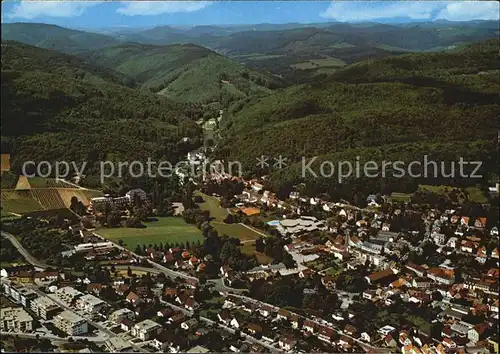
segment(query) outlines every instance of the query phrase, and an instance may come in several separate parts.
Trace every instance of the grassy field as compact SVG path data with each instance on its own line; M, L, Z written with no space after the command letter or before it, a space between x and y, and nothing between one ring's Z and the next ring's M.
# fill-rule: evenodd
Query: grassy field
M199 192L196 194L201 195L205 202L198 204L202 210L207 210L214 219L211 224L221 236L225 234L229 236L238 238L242 241L249 241L258 239L261 235L239 224L226 224L222 221L227 217L228 213L227 209L221 207L217 198ZM255 251L255 245L251 242L246 242L241 247L242 252L248 255L254 255L254 253L261 264L267 264L273 260L263 254L259 253Z
M242 241L257 240L260 236L260 235L242 225L238 224L227 224L216 222L212 222L212 226L218 231L219 235L226 235L239 238Z
M200 192L195 193L203 198L204 202L199 204L201 210L206 210L210 212L210 216L216 220L214 221L222 222L227 217L228 213L226 209L221 207L219 202L216 197L210 196Z
M241 246L241 251L245 254L250 256L255 255L257 259L260 264L269 264L274 260L270 257L264 254L265 253L256 252L254 243L246 243Z
M2 200L1 204L3 213L9 212L21 214L26 213L44 210L44 209L36 200L29 198L20 197L19 199L14 199Z
M99 234L113 241L123 240L127 248L134 252L137 245L159 244L160 242L173 244L177 243L196 242L198 241L203 242L203 237L201 232L196 226L192 225L186 224L182 218L172 217L163 217L155 221L144 223L147 227L142 229L132 228L114 228L112 229L102 228L97 231Z
M488 199L486 197L479 188L475 187L469 187L465 188L466 193L467 192L469 200L475 202L483 204L488 203ZM438 194L443 195L447 195L446 190L450 191L456 187L442 185L438 186L428 185L419 185L419 190L426 190Z

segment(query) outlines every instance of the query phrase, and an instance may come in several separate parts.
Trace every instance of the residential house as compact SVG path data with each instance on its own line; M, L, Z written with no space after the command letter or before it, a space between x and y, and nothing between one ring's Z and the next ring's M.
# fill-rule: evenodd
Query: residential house
M181 324L181 328L185 330L195 330L199 323L195 318L192 318L182 323Z
M132 305L136 306L139 304L144 302L139 295L134 292L131 292L127 295L126 300L127 302L132 304Z
M232 328L239 329L242 325L243 321L238 319L238 318L234 317L236 318L234 318L230 321L230 325Z
M367 332L363 332L362 334L361 332L360 339L368 343L372 342L371 341L371 337Z
M244 328L248 333L252 335L261 334L263 330L262 326L258 324L254 323L249 323L245 325Z
M316 326L315 323L309 320L304 321L304 322L302 327L305 332L314 333L315 331Z
M344 328L344 332L347 334L352 336L357 337L357 332L358 332L357 328L349 324L346 324Z
M111 313L108 318L111 321L117 324L121 323L123 319L134 320L135 318L135 313L129 309L125 308L122 308Z
M319 326L318 329L318 338L323 341L328 342L332 342L335 336L335 331L329 327Z
M132 335L144 341L150 340L158 334L162 328L160 324L149 319L140 322L134 325L132 329Z
M225 325L229 325L232 319L228 310L223 310L217 313L218 320L221 322Z
M474 344L486 338L485 337L485 336L488 332L489 327L488 323L482 323L475 326L471 329L468 331L467 336L471 343Z
M270 316L273 312L273 308L269 306L265 305L256 310L263 316L266 317Z
M291 351L295 346L297 342L296 339L293 338L293 336L281 336L278 343L280 348L286 351Z

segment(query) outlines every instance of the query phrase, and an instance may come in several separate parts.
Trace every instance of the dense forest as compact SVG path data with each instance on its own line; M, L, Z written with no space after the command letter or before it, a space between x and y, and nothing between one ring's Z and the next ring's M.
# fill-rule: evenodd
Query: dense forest
M116 70L138 83L143 87L177 101L188 102L227 102L247 97L251 95L270 92L269 88L277 87L280 83L279 79L272 76L247 69L242 65L211 50L197 45L191 44L160 46L130 43L89 52L81 56L90 62Z
M149 92L124 86L123 76L112 71L87 64L82 60L67 55L14 42L2 42L2 105L1 109L2 151L11 153L13 170L18 170L20 161L62 160L71 161L88 160L92 162L107 159L115 161L119 159L127 160L166 157L174 160L180 156L183 148L179 143L183 137L191 137L191 142L196 145L201 132L195 121L200 111L187 106L173 103L167 99Z
M219 156L229 160L239 160L250 169L255 167L255 158L262 155L274 157L281 155L288 158L288 168L271 172L270 183L275 188L302 182L300 157L319 157L315 164L316 170L322 161L353 161L360 155L361 162L370 160L405 161L422 160L424 154L437 161L454 161L461 155L464 159L484 161L482 173L491 177L497 167L497 127L500 110L497 93L499 88L498 71L500 67L498 56L498 41L494 40L473 45L458 53L415 53L354 64L328 77L309 84L290 87L263 98L252 99L233 105L229 117L222 122L224 142L219 148ZM353 189L350 184L337 185L330 179L323 181L318 179L308 184L321 184L323 189ZM418 181L399 181L393 188L412 189ZM381 180L377 178L375 190L380 189ZM361 186L371 182L360 180ZM400 188L407 183L412 183L406 188Z

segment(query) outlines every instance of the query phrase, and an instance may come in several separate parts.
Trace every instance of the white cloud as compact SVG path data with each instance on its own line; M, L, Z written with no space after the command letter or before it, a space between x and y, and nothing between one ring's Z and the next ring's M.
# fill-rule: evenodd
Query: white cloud
M354 2L332 1L327 10L319 15L326 18L347 22L353 22L397 18L408 18L412 20L422 20L445 19L453 21L463 21L479 19L499 19L499 3L496 1L463 1L455 2L433 1L396 1L392 2L378 1L366 1Z
M192 12L200 10L210 5L213 2L207 1L135 1L133 2L124 2L121 7L117 9L117 12L121 14L130 16L141 15L157 15L167 13Z
M452 21L484 20L499 20L500 4L498 1L464 1L462 2L455 2L448 5L438 13L437 18Z
M83 14L87 8L101 3L97 1L23 1L13 7L11 11L6 16L10 18L18 18L31 19L42 16L57 17L75 17Z

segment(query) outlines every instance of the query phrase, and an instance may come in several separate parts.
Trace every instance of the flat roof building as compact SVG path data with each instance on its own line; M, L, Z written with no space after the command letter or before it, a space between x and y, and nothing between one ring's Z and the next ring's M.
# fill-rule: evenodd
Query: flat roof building
M84 334L88 332L88 324L86 320L82 317L71 311L67 310L61 313L55 317L54 321L54 325L59 329L69 335L79 335Z
M30 307L33 312L39 317L45 320L51 319L58 313L61 308L52 300L46 296L42 296L44 297L39 297L32 301Z
M14 331L18 332L31 331L33 327L33 318L22 308L9 307L5 308L0 308L0 330L5 331Z

